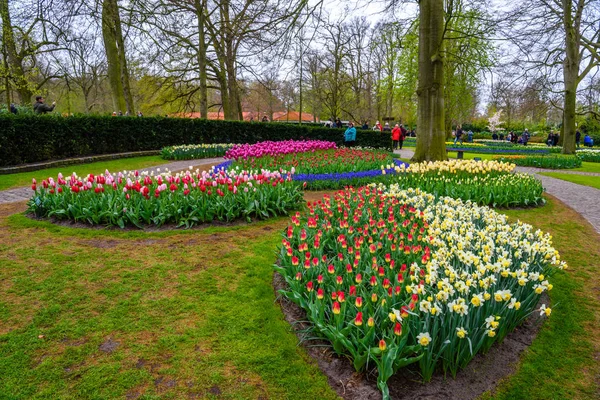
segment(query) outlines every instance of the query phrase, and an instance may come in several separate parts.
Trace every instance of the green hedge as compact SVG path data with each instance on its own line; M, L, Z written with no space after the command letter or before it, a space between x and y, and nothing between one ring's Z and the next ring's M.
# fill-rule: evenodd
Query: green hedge
M166 146L188 144L215 143L254 143L266 140L278 141L290 139L313 139L334 141L339 145L343 144L344 129L334 129L311 126L271 123L254 123L235 121L217 121L196 119L149 117L76 116L72 117L23 115L0 115L0 166L6 166L83 156L160 149ZM358 130L356 145L360 146L391 149L390 134Z

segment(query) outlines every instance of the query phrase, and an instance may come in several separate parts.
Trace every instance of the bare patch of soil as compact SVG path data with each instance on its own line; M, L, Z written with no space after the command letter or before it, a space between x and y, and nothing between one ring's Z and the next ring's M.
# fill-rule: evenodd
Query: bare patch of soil
M116 350L119 346L120 344L121 343L116 341L111 338L109 338L99 346L99 350L105 353L110 354Z
M500 381L516 371L521 354L530 345L540 329L542 320L537 313L533 313L523 324L505 338L502 343L494 345L487 354L478 354L465 369L459 371L456 378L446 377L441 373L436 373L430 382L423 384L416 369L408 367L397 372L388 382L391 399L458 399L462 400L473 399L488 391L493 391ZM295 304L277 294L278 301L286 319L302 342L306 351L317 363L322 372L327 376L330 386L345 400L370 400L381 399L381 395L376 385L376 370L361 374L355 372L349 359L335 355L330 347L326 347L329 343L324 340L304 342L302 331L310 327L307 320L305 311ZM286 282L280 274L274 273L273 284L275 291L286 288ZM541 301L548 301L542 297Z

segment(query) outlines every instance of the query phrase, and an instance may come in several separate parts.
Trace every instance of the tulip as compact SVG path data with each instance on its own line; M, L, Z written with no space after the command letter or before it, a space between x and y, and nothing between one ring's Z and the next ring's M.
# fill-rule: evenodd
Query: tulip
M384 352L386 349L387 348L385 340L381 339L379 342L379 348L381 352Z
M333 314L337 314L336 315L340 314L341 310L340 303L336 301L334 301L332 308Z
M355 305L357 308L361 308L363 304L363 302L362 297L357 297L355 300Z
M394 334L398 336L400 336L402 333L402 326L398 321L395 325L394 330Z
M310 281L306 284L306 288L308 292L312 292L314 289L314 285L312 281Z
M363 323L363 313L359 311L356 316L354 322L356 326L361 326Z
M324 298L324 290L321 288L320 287L317 291L317 298L320 300Z

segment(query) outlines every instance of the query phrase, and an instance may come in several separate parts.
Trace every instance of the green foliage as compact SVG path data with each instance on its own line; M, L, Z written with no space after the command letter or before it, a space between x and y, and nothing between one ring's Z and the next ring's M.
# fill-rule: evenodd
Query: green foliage
M343 129L334 129L310 126L274 123L252 123L237 121L218 121L199 119L144 117L75 116L66 118L52 115L42 116L0 115L0 165L5 166L87 155L161 149L166 146L189 144L235 143L254 143L266 140L278 141L290 139L313 139L333 141L340 145L344 142ZM358 131L356 144L360 146L392 149L389 134L370 131Z
M506 156L502 155L494 156L493 159L499 161L510 162L520 166L555 169L569 169L581 167L582 163L581 159L574 155L542 155L538 156L530 155L525 156L521 155Z
M600 163L600 150L582 149L584 150L578 150L575 155L583 161L589 162Z

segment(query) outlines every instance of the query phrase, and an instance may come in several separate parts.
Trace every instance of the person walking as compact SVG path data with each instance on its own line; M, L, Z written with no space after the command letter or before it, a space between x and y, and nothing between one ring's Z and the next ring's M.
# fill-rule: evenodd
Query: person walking
M36 96L36 101L33 106L34 113L37 114L45 114L54 110L56 104L54 101L51 106L48 106L48 105L44 103L44 98L41 96Z
M401 132L399 142L399 149L402 149L403 147L403 142L408 135L408 131L404 126L403 124L400 124L400 130Z
M576 147L578 148L580 147L581 137L581 133L577 128L576 133Z
M345 131L344 136L345 146L349 147L353 147L355 145L356 141L356 136L357 132L352 122L348 122L348 127Z
M376 121L376 123L372 130L375 131L381 131L379 132L383 131L383 127L381 125L379 121Z
M459 125L456 130L454 142L454 145L456 145L457 141L460 140L460 145L463 145L463 131L461 125Z
M398 124L396 124L392 130L391 132L392 140L392 146L393 150L400 148L401 150L401 146L399 147L400 140L402 132Z
M387 132L391 132L392 129L391 128L388 122L385 122L385 124L382 131Z

